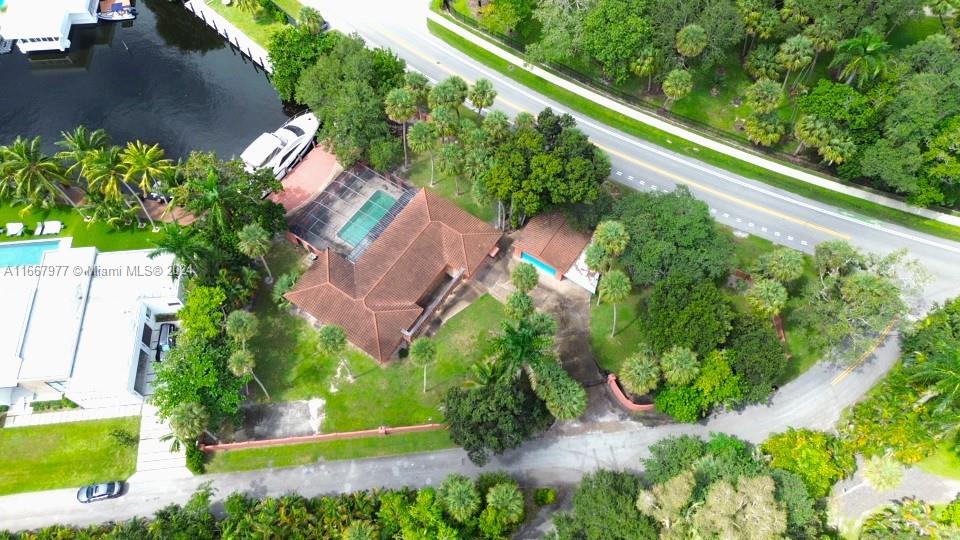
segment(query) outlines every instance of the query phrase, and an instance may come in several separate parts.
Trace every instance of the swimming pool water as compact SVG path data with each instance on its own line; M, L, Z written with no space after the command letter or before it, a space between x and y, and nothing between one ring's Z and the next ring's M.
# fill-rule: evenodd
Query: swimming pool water
M386 192L377 190L337 233L339 237L352 247L356 247L386 214L397 200Z
M0 244L0 267L10 267L30 265L36 265L40 263L44 252L57 248L60 243L59 239L53 241L31 242L20 242L5 244Z

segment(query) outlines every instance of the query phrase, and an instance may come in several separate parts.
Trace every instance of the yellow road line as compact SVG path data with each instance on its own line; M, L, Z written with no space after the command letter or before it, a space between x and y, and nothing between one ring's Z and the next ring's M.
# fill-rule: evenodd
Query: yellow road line
M849 235L785 214L781 212L764 207L699 183L623 153L608 147L594 143L599 148L610 154L615 155L630 162L680 183L694 187L699 190L707 192L734 203L777 218L822 232L829 235L844 239L851 239Z
M876 350L883 342L899 320L899 317L895 317L887 327L883 331L877 339L869 349L861 355L859 359L853 364L849 366L831 381L831 385L835 386L836 385L848 376L866 360L869 356L873 354Z
M799 225L842 239L851 239L849 235L756 204L713 188L708 187L698 182L663 169L652 164L621 152L594 142L596 146L609 154L617 156L634 164L683 184L687 185L747 208ZM446 66L437 63L435 59L423 53L405 40L379 26L374 27L389 39L399 44L417 56L431 63L436 64L438 68L452 75L463 76ZM500 102L520 112L525 111L523 108L498 95L496 99ZM473 82L463 77L469 83Z

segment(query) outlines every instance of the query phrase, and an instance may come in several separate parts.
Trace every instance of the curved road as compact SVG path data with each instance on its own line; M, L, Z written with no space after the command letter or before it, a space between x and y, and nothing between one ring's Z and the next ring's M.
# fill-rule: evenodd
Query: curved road
M842 237L865 249L882 252L905 247L928 267L934 279L923 295L927 303L955 295L960 277L960 245L894 226L873 222L726 172L644 142L574 114L583 130L598 144L611 153L616 180L640 189L671 189L678 181L690 185L693 192L712 206L720 222L808 252L820 241ZM854 370L819 364L780 390L769 403L717 415L702 424L648 427L614 418L592 425L567 424L562 431L573 434L541 438L492 461L485 469L505 469L520 477L553 484L574 481L595 468L638 468L649 444L671 434L722 431L756 442L793 425L826 430L835 424L842 409L864 394L896 360L899 351L895 333ZM0 497L0 529L26 529L55 523L86 524L149 515L164 505L184 502L199 485L209 481L221 497L233 491L247 491L258 496L298 492L307 496L369 488L432 485L453 471L472 475L479 472L459 449L398 457L334 462L284 469L135 482L123 498L90 505L77 504L72 489ZM437 80L456 72L469 80L485 77L493 81L500 95L496 105L511 114L519 110L537 111L547 106L563 112L567 109L466 58L427 33L424 0L348 2L329 0L308 0L341 30L358 32L373 44L392 48L414 68Z

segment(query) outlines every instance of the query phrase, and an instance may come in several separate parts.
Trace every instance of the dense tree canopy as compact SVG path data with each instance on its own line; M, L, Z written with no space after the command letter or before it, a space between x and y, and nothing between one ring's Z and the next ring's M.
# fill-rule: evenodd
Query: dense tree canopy
M733 246L729 234L719 228L711 217L706 204L694 198L686 188L681 186L669 193L631 193L616 201L612 215L624 224L630 240L622 257L623 262L630 272L634 282L639 285L648 285L669 277L678 277L694 282L704 279L716 280L726 276L732 265Z

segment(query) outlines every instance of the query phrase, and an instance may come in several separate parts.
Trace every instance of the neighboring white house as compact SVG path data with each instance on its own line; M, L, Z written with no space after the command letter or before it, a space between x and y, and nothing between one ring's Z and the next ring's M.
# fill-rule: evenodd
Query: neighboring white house
M69 33L73 25L96 24L98 0L0 0L0 40L16 40L18 48L24 53L57 50L64 51L70 47Z
M40 265L42 275L17 275L16 268L0 268L0 298L4 299L0 317L0 405L11 405L10 415L26 412L31 401L58 399L63 396L85 408L139 404L143 399L136 387L138 368L154 358L157 333L161 320L169 320L181 307L179 280L171 279L172 256L148 257L149 250L100 253L94 248L60 248L44 252Z

